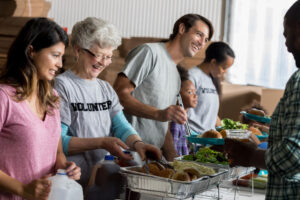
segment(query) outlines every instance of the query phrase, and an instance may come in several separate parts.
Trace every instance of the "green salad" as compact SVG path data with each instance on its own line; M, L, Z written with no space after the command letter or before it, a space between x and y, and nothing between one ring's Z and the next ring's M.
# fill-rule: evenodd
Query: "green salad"
M183 157L183 160L189 160L204 163L210 163L227 165L228 164L228 160L222 153L215 151L214 151L207 147L199 149L199 150L196 154L192 155L187 155Z
M248 129L248 125L246 124L242 124L242 123L238 121L234 121L230 119L226 118L225 118L221 120L222 128L225 129Z

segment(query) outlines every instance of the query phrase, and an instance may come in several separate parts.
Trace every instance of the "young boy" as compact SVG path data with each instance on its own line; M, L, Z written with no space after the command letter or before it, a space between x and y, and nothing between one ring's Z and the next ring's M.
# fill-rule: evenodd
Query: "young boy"
M181 80L181 86L180 93L185 111L188 112L188 108L195 108L197 104L197 99L196 90L194 85L188 78L188 74L187 70L182 67L178 65L177 68L179 72ZM173 138L174 146L177 152L178 156L187 155L189 154L189 151L186 138L185 137L187 134L187 132L184 125L173 122L171 122L170 126L170 130L172 134Z

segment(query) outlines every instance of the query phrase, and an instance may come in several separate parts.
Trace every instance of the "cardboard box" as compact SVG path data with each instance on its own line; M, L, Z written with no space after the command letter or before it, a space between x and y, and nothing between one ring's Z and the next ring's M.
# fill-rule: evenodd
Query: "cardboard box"
M253 86L239 85L227 83L223 82L225 83L222 83L222 95L220 99L220 103L219 116L221 119L224 118L229 118L235 120L239 120L240 112L245 106L249 105L255 100L259 102L260 102L262 92L262 88L260 87Z
M276 107L283 95L284 91L285 90L274 89L270 89L266 88L262 90L261 101L260 101L262 106L266 109L268 114L271 115L274 111Z
M239 120L240 112L245 107L251 105L254 101L258 101L267 111L268 115L272 115L273 112L280 99L283 95L284 90L275 89L271 89L258 86L252 86L232 84L224 82L222 85L222 91L223 93L220 99L220 105L219 114L220 118L229 118L235 120Z

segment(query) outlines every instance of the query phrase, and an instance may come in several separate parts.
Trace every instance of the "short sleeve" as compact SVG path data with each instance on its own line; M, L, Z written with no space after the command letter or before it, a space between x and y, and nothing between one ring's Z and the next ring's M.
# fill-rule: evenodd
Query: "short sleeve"
M57 78L55 79L54 88L57 92L60 98L60 108L61 122L62 122L68 126L70 126L71 122L71 118L70 105L69 100L66 89L64 86L63 81Z
M148 75L152 72L155 60L154 56L153 58L153 53L151 49L147 44L144 44L137 47L131 51L128 55L126 59L126 64L124 69L123 72L127 77L130 80L135 84L135 87L138 87Z
M195 69L195 67L194 67L190 69L189 72L189 80L194 84L197 89L199 84L199 82L198 84L199 80L199 77L196 77L197 72L196 74Z
M4 90L0 88L0 133L7 119L8 113L9 99L8 95L4 92Z
M102 81L105 83L107 91L107 95L109 95L109 99L111 99L110 117L111 119L115 118L113 117L122 110L123 110L123 108L119 101L118 95L117 95L115 91L108 82Z

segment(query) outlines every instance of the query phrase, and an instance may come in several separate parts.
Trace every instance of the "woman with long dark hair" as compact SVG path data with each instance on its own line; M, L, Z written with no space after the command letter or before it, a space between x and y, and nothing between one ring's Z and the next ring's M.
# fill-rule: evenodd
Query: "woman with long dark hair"
M198 97L197 107L189 110L188 118L192 130L200 134L206 131L211 129L215 129L216 124L218 119L219 103L219 95L221 94L221 90L220 85L218 79L221 78L232 65L234 61L235 55L233 51L227 43L221 42L213 42L207 47L205 55L205 59L200 65L193 68L189 71L190 79L194 84L196 88L196 93Z
M58 26L55 22L45 18L36 18L28 21L16 38L9 50L6 64L0 76L0 184L0 199L47 199L51 188L50 181L45 178L54 173L56 169L65 169L70 177L76 180L80 178L80 168L76 166L74 162L67 162L62 150L59 105L59 98L56 92L52 89L51 82L55 75L56 71L62 67L62 57L68 42L68 37L62 28Z

